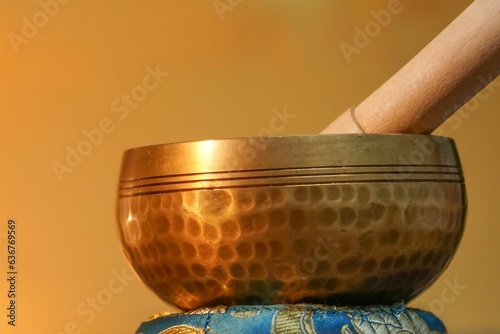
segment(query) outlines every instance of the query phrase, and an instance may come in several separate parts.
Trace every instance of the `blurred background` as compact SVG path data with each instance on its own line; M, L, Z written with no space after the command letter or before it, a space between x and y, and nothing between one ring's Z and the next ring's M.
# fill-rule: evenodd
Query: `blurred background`
M275 1L253 0L164 1L117 1L22 0L0 2L0 310L0 333L132 333L148 316L171 309L134 278L118 244L115 229L115 195L121 155L126 148L168 142L269 134L270 122L278 111L291 115L276 135L318 133L348 107L359 103L401 67L470 4L471 0L378 0L369 2L360 0ZM500 159L497 132L500 119L500 79L496 80L439 129L439 134L455 138L460 151L468 188L469 204L468 225L459 251L442 278L410 305L435 312L447 325L450 333L498 333L499 263L500 208L498 202ZM8 326L7 226L9 219L16 221L17 236L16 327Z

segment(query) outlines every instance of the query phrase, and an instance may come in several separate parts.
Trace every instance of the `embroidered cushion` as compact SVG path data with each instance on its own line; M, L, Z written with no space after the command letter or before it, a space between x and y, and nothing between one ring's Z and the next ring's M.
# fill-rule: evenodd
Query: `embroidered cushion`
M156 315L142 324L135 334L203 334L207 333L218 334L278 334L283 333L292 334L296 333L319 334L375 334L379 333L388 334L440 334L447 333L443 323L433 314L417 309L406 308L402 303L391 306L349 307L339 307L305 304L295 305L273 305L235 306L199 309L188 313Z

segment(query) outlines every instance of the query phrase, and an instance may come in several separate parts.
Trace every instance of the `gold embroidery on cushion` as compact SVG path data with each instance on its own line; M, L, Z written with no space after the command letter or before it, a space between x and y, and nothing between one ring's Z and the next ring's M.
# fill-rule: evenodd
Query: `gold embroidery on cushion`
M202 334L204 333L204 329L186 325L178 325L169 328L160 332L159 334Z
M272 325L271 334L293 334L298 333L311 334L315 334L314 327L312 321L313 310L305 309L301 311L290 309L288 310L281 310L275 313L273 317Z

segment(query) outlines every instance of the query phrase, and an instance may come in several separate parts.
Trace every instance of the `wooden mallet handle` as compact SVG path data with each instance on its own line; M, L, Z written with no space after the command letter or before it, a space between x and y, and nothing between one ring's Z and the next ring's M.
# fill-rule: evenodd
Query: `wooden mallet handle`
M355 108L353 113L350 109L345 112L325 129L321 133L417 133L430 134L450 116L500 74L500 0L476 0L420 52L393 76ZM353 119L354 114L358 124Z

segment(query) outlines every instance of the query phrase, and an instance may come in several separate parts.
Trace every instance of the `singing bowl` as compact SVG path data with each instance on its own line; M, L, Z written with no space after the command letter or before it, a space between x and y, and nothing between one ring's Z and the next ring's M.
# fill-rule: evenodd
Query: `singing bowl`
M448 138L424 135L340 134L327 135L256 137L164 144L131 149L124 152L117 201L117 230L125 256L142 282L163 300L184 310L218 305L296 303L300 302L338 305L388 304L401 301L407 302L427 288L445 269L456 251L465 226L466 198L463 176L454 142Z

